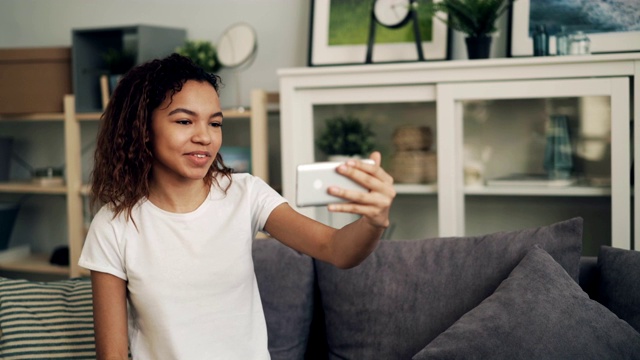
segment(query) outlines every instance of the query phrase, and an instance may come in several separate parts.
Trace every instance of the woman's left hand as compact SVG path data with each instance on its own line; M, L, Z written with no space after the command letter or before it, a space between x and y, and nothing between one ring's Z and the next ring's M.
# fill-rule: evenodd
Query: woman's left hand
M328 189L329 194L343 198L350 202L331 204L327 206L330 212L342 212L362 215L367 222L372 226L385 228L389 226L389 211L393 200L396 194L393 184L393 179L385 170L380 167L381 159L381 154L376 151L370 155L370 159L374 160L375 164L369 164L356 160L350 160L338 167L337 172L350 178L370 190L367 192L352 190L348 190L333 186Z

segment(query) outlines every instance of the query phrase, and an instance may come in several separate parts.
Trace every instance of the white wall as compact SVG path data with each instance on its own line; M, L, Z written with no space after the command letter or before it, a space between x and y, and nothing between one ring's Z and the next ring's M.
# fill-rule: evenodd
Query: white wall
M269 91L278 91L277 69L306 66L307 62L310 9L311 0L0 0L0 48L62 46L71 46L71 30L75 28L93 28L141 24L186 28L188 38L208 40L215 43L226 28L237 22L247 22L255 28L258 35L258 55L251 67L240 74L239 79L242 95L242 105L248 105L250 88L263 88ZM226 86L221 95L222 107L238 105L235 97L235 80L229 70L222 70L220 74ZM492 57L505 57L506 16L499 20L499 26L492 45ZM463 34L456 33L453 38L453 59L466 59Z
M254 27L258 35L258 53L255 62L239 76L243 97L242 104L248 105L250 88L263 88L270 91L278 91L278 81L276 73L277 68L306 66L307 57L307 40L310 6L310 1L298 0L54 0L0 0L0 48L64 46L71 46L71 31L75 28L94 28L141 24L185 28L188 38L207 40L215 43L226 28L237 22L246 22ZM220 72L225 84L221 97L223 107L236 105L234 78L228 69Z
M258 53L255 62L239 76L243 105L249 104L249 89L261 88L271 91L278 91L277 70L281 68L304 67L307 63L310 8L311 0L0 0L0 48L71 46L71 33L73 28L95 28L143 24L185 28L189 39L200 39L215 42L227 27L237 22L247 22L255 28L258 36ZM40 196L28 196L19 215L25 221L17 221L12 238L27 242L36 240L35 250L50 252L55 245L63 245L66 238L65 227L54 225L67 221L59 216L52 217L51 213L64 207L62 197ZM29 147L16 144L17 149L35 168L64 162L61 151L54 153L61 157L49 160L47 148L29 154ZM220 72L225 86L220 94L223 107L238 105L235 96L236 82L228 69ZM492 57L504 57L505 23L504 17L500 22L498 38L494 39ZM455 34L453 41L453 58L466 59L466 52L462 34ZM59 149L63 146L62 139L50 139L46 141L47 146ZM0 126L0 133L27 130L8 126ZM14 164L12 172L28 173ZM82 157L84 162L90 154ZM52 228L59 230L50 233Z

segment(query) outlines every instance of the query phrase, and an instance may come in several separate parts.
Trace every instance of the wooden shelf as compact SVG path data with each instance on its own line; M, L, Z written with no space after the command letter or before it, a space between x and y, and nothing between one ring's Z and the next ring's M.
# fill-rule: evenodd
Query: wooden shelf
M0 193L39 194L66 195L66 206L69 254L70 262L69 266L58 266L49 264L49 257L43 254L4 261L0 262L0 270L30 273L52 274L73 277L90 275L89 271L78 266L78 262L86 234L83 197L90 195L90 185L82 183L81 132L81 121L99 121L104 113L95 111L87 112L76 112L76 99L74 95L65 95L64 100L65 113L18 114L0 115L0 122L43 121L58 121L64 125L64 146L66 169L65 185L45 186L27 180L19 181L0 182ZM268 93L263 90L253 90L251 110L241 111L234 109L224 110L225 118L250 120L252 156L254 167L254 175L262 177L266 182L268 178L268 160L267 109L268 105L277 103L278 94Z
M25 272L69 276L69 266L63 266L53 265L49 263L49 256L42 254L35 254L28 257L9 261L0 262L0 269L8 271Z
M22 182L0 182L0 192L9 193L41 194L66 194L67 190L67 186L44 186L32 183L28 181Z
M76 113L76 120L79 121L97 121L101 119L102 113L92 112L88 113Z
M244 118L248 119L251 118L252 113L250 109L247 109L243 111L239 111L236 109L224 109L222 110L225 119L237 119Z
M267 92L263 90L256 89L252 91L252 96L256 96L255 100L252 97L252 107L247 108L243 108L243 110L239 110L236 108L223 109L224 118L229 119L250 119L256 113L279 113L279 93L275 92Z
M0 114L0 121L38 121L36 122L45 121L64 121L64 113L35 113L33 114Z

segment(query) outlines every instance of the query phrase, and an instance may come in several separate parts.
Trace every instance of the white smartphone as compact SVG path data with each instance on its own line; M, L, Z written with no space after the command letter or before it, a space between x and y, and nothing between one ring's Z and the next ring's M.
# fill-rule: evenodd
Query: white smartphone
M316 163L297 165L296 193L296 204L298 207L319 206L335 203L346 202L344 199L328 194L327 190L329 186L337 186L344 189L366 191L368 190L349 178L338 173L335 169L344 162L317 162ZM365 163L374 164L375 162L370 159L362 159L361 161Z

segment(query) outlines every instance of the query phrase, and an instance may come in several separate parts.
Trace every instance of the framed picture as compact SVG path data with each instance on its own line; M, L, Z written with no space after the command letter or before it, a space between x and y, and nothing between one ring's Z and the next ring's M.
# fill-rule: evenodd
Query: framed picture
M309 40L309 66L360 64L365 64L371 17L371 10L374 4L374 0L312 0ZM417 49L413 32L413 24L410 23L398 29L392 29L376 24L372 58L372 63L412 61L418 61ZM430 17L425 6L421 6L425 1L418 1L417 12L423 53L426 61L435 60L449 60L449 40L448 29L445 23L437 19Z
M541 24L545 25L549 36L549 54L556 54L555 36L563 26L567 32L572 33L579 31L586 33L590 40L590 53L611 53L640 51L640 0L584 0L580 1L568 0L513 0L510 17L510 27L509 56L533 56L533 42L530 35L532 29Z

